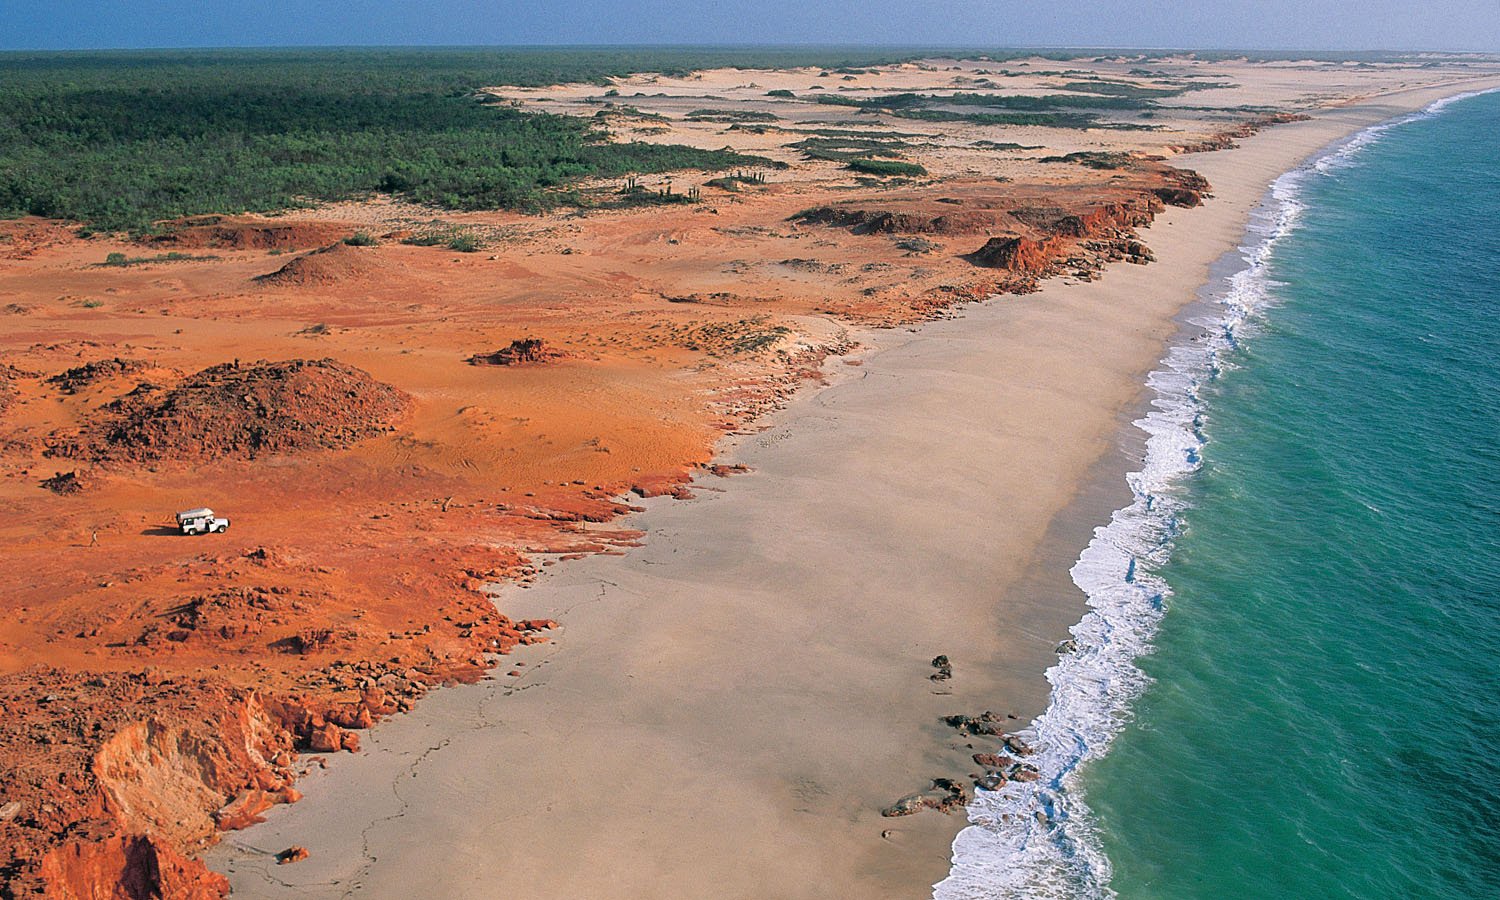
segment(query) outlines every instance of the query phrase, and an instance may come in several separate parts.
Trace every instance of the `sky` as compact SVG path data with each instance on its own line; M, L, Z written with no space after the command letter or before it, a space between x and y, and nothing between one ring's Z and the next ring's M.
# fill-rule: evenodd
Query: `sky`
M0 0L0 49L60 49L344 45L665 44L875 44L946 47L1055 46L1226 49L1391 50L1500 50L1500 0L959 0L422 0L296 0Z

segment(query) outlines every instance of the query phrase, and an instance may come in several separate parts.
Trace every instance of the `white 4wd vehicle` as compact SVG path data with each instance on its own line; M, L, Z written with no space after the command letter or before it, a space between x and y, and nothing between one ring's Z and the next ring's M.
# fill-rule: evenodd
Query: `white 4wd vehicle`
M215 516L213 510L206 508L197 508L176 513L176 520L183 534L189 535L222 532L226 531L230 524L229 519Z

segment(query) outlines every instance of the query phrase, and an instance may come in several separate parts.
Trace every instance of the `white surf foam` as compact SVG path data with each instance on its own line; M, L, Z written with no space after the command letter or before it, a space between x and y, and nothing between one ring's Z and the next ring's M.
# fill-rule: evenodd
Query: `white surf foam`
M1201 467L1203 404L1200 391L1233 364L1233 354L1275 297L1267 266L1278 243L1296 227L1302 213L1301 186L1311 176L1333 174L1393 127L1439 114L1451 104L1483 92L1472 92L1437 101L1418 112L1365 129L1311 162L1280 176L1253 217L1241 255L1245 265L1226 279L1210 299L1212 313L1190 322L1202 330L1194 339L1173 346L1147 381L1154 394L1149 414L1133 423L1148 435L1142 469L1127 476L1134 500L1099 528L1071 571L1074 582L1086 593L1089 612L1071 631L1076 647L1045 674L1052 687L1049 708L1022 733L1039 751L1029 761L1039 768L1041 779L1030 783L1009 782L997 792L979 790L968 809L970 825L955 838L950 875L933 889L936 900L997 900L1013 898L1110 898L1111 867L1080 788L1079 773L1083 764L1102 755L1129 720L1132 702L1151 682L1134 661L1149 651L1171 589L1156 573L1168 558L1184 506L1175 489Z

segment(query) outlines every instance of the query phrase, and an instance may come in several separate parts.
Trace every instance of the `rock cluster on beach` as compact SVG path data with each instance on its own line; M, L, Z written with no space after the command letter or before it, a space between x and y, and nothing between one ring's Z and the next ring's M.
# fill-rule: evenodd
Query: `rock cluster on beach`
M1037 753L1035 748L1021 736L1004 730L1004 723L1010 718L986 710L978 715L955 714L944 718L945 724L966 736L999 739L995 750L974 752L971 759L985 771L969 776L976 789L991 791L1001 790L1009 781L1023 783L1039 780L1040 773L1037 767L1022 760ZM890 817L910 815L928 809L946 813L967 805L971 797L960 783L951 778L940 777L934 779L929 789L902 797L881 811L882 816ZM946 665L946 656L933 660L934 667L941 659Z

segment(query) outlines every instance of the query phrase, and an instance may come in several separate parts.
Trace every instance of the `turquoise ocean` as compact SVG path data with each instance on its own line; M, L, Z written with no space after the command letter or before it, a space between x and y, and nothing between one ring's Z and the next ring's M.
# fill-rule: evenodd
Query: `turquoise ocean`
M1240 248L1152 379L1153 411L1136 424L1148 435L1145 462L1129 479L1136 499L1099 530L1072 572L1091 609L1073 631L1077 646L1049 670L1052 704L1030 727L1042 780L979 794L938 897L1315 898L1500 898L1500 92L1451 99L1357 135L1276 182Z

